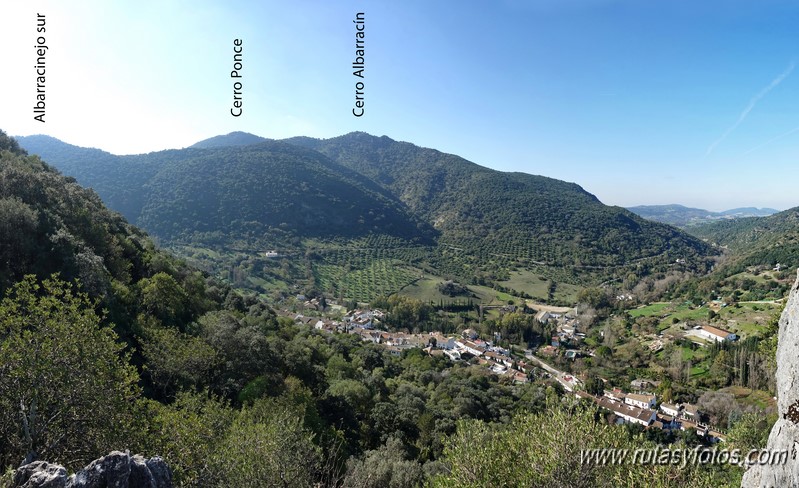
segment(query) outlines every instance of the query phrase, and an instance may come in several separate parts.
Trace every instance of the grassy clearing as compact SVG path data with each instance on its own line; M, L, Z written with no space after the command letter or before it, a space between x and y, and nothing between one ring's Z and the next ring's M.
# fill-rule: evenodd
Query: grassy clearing
M707 357L707 352L701 348L694 350L689 347L682 347L682 359L685 361L691 361L695 363L703 360Z
M487 305L494 305L507 304L509 300L517 304L525 303L523 299L484 286L470 285L467 288L473 293L470 295L462 295L453 297L440 293L437 286L444 281L442 277L433 275L425 274L423 278L416 280L402 288L398 293L425 302L432 302L436 304L443 301L445 303L472 299L476 303L481 303Z
M565 283L558 282L553 299L554 298L557 301L563 302L571 304L576 304L577 298L578 293L583 289L583 287L576 285Z
M674 317L675 318L682 322L687 321L700 321L707 320L710 309L705 307L700 307L692 308L689 306L683 304L676 308L674 312L668 317L663 319L663 321L673 322Z
M721 389L720 391L732 394L740 405L745 406L754 406L761 409L765 409L776 406L776 402L769 392L758 390L753 390L740 386L732 386Z
M432 302L437 304L441 301L450 301L456 298L450 297L439 292L438 285L445 280L440 277L426 274L423 278L414 281L408 284L398 291L399 294L424 302L428 303ZM458 298L469 298L462 296Z
M537 272L529 270L519 270L510 273L510 279L498 282L498 284L506 288L510 288L520 294L525 293L538 301L544 301L550 299L549 292L553 284L552 280ZM574 303L578 294L582 287L568 283L558 282L554 282L554 290L553 299L561 302Z
M472 285L468 287L473 290L483 304L490 305L497 305L506 304L511 301L518 305L523 304L524 300L506 293L500 292L489 287Z
M526 293L534 298L543 300L547 299L551 281L536 273L526 270L520 271L514 271L510 273L510 279L506 281L500 281L499 284L503 286L517 291L521 293Z
M735 333L740 336L747 337L760 334L763 327L769 323L780 311L780 305L772 304L742 304L738 307L724 307L717 311L719 318L710 322L709 317L710 308L706 306L696 307L686 304L677 304L658 302L628 312L633 318L642 317L659 317L658 331L663 332L670 329L677 331L674 327L675 320L679 323L689 321L701 324L709 324Z
M628 314L634 318L642 316L647 316L660 315L662 311L672 304L668 302L657 302L632 310L628 311Z

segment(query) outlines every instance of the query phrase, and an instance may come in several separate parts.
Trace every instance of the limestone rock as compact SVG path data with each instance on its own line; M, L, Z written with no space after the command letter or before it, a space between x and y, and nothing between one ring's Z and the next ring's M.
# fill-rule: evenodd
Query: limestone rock
M755 465L748 469L742 480L742 488L753 488L757 487L772 488L799 487L799 276L789 295L788 301L779 321L779 332L776 358L777 362L776 383L779 416L769 435L767 448L773 452L786 449L789 454L788 462L781 465Z
M153 475L147 467L146 465L146 461L143 457L136 455L131 460L129 482L129 486L135 486L145 488L156 488L156 483Z
M146 466L152 475L155 483L155 488L172 488L172 474L171 470L164 460L160 457L157 456L146 460Z
M65 468L59 465L49 463L42 461L34 461L17 469L14 475L13 486L17 488L65 488L67 480L67 472Z
M19 467L15 472L13 488L172 488L172 474L167 464L159 456L148 459L138 455L132 456L126 452L115 451L92 462L84 468L68 478L66 469L61 466L40 461L36 461Z

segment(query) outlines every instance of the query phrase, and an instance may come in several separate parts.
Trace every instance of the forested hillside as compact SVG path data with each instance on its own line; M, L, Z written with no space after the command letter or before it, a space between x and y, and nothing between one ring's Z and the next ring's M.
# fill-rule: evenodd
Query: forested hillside
M375 233L382 233L409 239L430 239L433 230L412 217L394 197L367 179L335 163L315 152L272 141L240 148L233 143L212 149L172 150L134 156L116 156L94 149L78 148L44 136L22 137L23 143L47 159L57 161L63 172L76 178L80 183L94 188L111 206L164 241L190 240L220 243L270 241L269 237L280 242L280 236L319 237L341 236L349 238ZM200 146L214 147L221 144L209 142Z
M390 190L412 209L442 232L441 242L466 248L477 254L496 254L509 256L523 263L543 262L553 266L608 266L624 264L642 258L659 257L668 262L680 257L703 255L709 251L705 245L670 227L647 221L622 208L605 206L594 196L575 184L523 173L504 173L480 166L456 156L383 137L378 138L364 133L353 133L327 140L303 138L288 139L292 143L316 149L334 160L367 176Z
M402 289L425 273L482 285L508 279L516 269L573 286L642 277L668 270L679 259L682 271L706 272L713 249L700 241L669 226L647 221L624 209L606 206L576 184L522 173L502 173L441 152L362 133L354 133L327 140L296 138L283 142L266 140L246 133L233 133L205 140L191 148L133 156L114 156L97 150L77 148L43 136L22 137L22 145L41 154L79 182L96 189L107 203L170 247L231 282L263 292L287 291L286 282L301 282L304 289L321 291L337 297L367 300ZM277 250L282 264L259 259L263 250Z
M767 217L756 217L720 222L692 228L691 233L710 242L729 249L733 252L730 265L739 268L749 266L775 266L779 263L782 268L794 268L799 266L799 206Z
M167 160L161 169L146 185L148 197L137 222L154 234L167 240L234 241L256 242L272 232L290 232L292 236L305 238L334 237L355 238L371 234L384 234L409 240L431 241L433 230L412 216L403 205L390 194L367 179L334 163L320 154L278 142L267 142L247 147L225 147L214 150L199 150L177 154L176 158Z

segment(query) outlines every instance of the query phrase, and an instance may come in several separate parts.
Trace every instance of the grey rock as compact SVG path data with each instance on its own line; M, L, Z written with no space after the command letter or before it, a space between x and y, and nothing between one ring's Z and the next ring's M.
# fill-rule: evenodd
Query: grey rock
M13 487L18 488L65 488L67 480L67 472L65 468L59 465L49 463L42 461L35 461L19 467L15 472L13 482Z
M172 474L171 470L165 461L160 457L156 456L147 460L146 465L154 479L156 488L172 488L173 484L172 479Z
M132 458L129 480L129 486L133 487L150 488L157 488L156 482L152 474L146 464L146 460L141 456L137 455Z
M769 435L767 449L773 453L785 449L788 453L788 460L785 464L754 465L747 470L743 477L742 488L776 488L799 487L799 276L792 289L779 321L779 333L776 357L777 361L776 384L779 416Z
M71 476L67 484L67 488L129 488L129 482L132 461L129 454L117 451L113 451L108 455L91 462L88 466Z
M15 472L13 488L172 488L172 473L167 464L159 456L148 459L138 455L132 456L126 452L113 451L109 454L92 462L84 468L68 478L66 469L59 465L36 461L19 467Z

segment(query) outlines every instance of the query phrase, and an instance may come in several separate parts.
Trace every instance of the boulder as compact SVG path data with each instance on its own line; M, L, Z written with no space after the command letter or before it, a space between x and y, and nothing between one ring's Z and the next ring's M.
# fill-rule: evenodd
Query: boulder
M132 457L127 453L123 453L118 451L114 451L109 454L92 462L87 466L70 477L66 488L131 488L129 484L129 480L131 473Z

